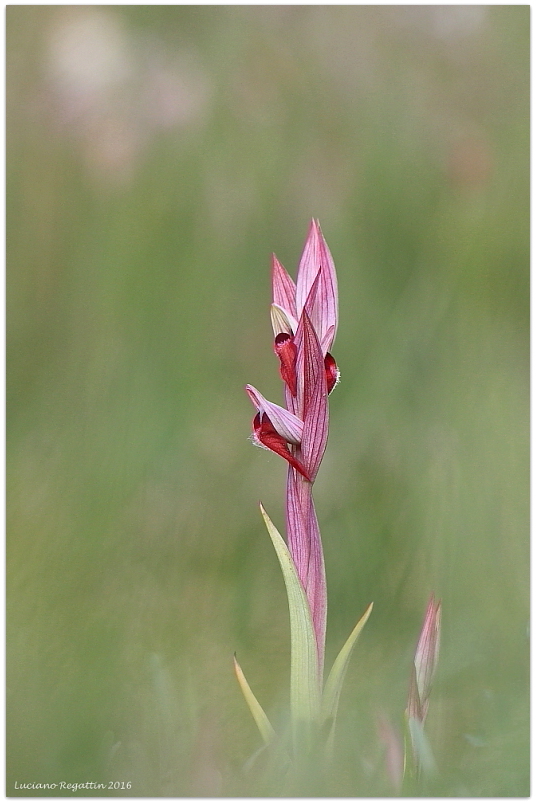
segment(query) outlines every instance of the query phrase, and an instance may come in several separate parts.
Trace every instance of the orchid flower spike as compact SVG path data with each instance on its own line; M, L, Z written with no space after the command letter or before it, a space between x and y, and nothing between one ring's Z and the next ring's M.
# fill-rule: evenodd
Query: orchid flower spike
M339 381L339 370L333 357L328 351L334 340L338 322L337 280L332 257L317 221L312 220L299 265L296 284L274 255L272 259L272 278L273 300L271 308L271 319L274 332L274 350L280 361L280 373L285 386L287 410L269 402L252 386L248 385L246 390L257 411L253 426L253 442L278 454L307 479L314 480L298 459L292 459L293 451L288 445L300 446L302 433L295 421L298 417L302 427L305 419L305 395L310 400L317 368L322 364L328 395ZM311 351L317 349L313 342L316 338L320 347L314 358ZM307 345L304 344L304 330L307 330ZM313 460L313 475L318 468ZM315 424L309 414L310 428ZM307 350L307 366L303 363ZM290 416L296 416L294 422L290 422ZM310 432L306 441L311 442Z
M428 709L432 681L438 662L441 621L441 602L431 595L428 604L423 624L416 649L410 680L410 686L406 711L406 721L409 739L406 745L406 760L410 755L407 750L411 746L412 761L406 764L406 768L410 768L410 775L423 773L429 776L434 776L437 772L437 767L433 753L424 730L424 725Z
M274 255L272 259L272 294L271 319L274 335L274 351L280 362L280 374L284 384L285 408L270 402L252 385L245 386L256 412L253 422L252 442L279 455L288 462L287 499L287 544L308 599L316 635L320 670L323 666L326 613L326 588L322 545L312 497L312 489L326 446L328 431L328 395L338 382L339 370L330 352L338 326L338 306L337 281L333 259L317 221L313 220L309 227L295 282Z
M322 544L312 493L312 489L325 451L328 433L328 397L339 379L338 367L330 351L337 331L338 317L337 279L332 258L317 221L310 224L295 283L274 255L272 262L272 294L271 317L274 334L274 351L279 360L285 403L284 407L268 400L252 385L246 385L246 391L255 409L252 439L254 443L277 454L287 462L286 517L286 543L261 504L261 512L283 573L289 606L291 647L290 668L290 702L293 750L295 754L308 755L321 733L326 735L326 758L333 755L334 731L341 689L352 651L373 607L370 603L337 656L324 686L323 679L327 602L326 582ZM235 658L235 671L245 699L267 746L274 741L274 731Z

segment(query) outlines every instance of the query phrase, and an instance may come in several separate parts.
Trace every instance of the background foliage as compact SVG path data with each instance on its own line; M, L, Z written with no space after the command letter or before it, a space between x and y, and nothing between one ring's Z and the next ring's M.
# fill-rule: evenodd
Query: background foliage
M528 156L529 6L372 7L12 6L7 8L8 658L8 795L16 782L131 781L133 795L252 795L282 792L241 768L260 742L231 671L234 650L270 718L284 720L288 682L288 615L282 578L256 504L260 497L276 525L283 526L284 463L247 443L253 411L242 387L249 381L278 401L280 388L268 314L270 251L294 274L311 215L319 218L339 271L341 320L334 351L343 379L331 399L331 431L327 454L315 488L329 584L328 664L371 599L376 604L351 665L342 700L336 766L318 795L391 795L376 726L383 715L400 730L413 651L430 591L443 599L443 644L427 728L441 771L438 793L453 796L528 795Z

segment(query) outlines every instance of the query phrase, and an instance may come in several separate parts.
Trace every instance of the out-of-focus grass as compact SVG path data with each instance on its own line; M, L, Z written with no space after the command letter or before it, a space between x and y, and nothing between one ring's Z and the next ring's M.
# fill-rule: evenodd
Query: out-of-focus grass
M288 626L283 581L256 506L260 497L276 523L282 525L285 468L276 457L252 449L247 440L252 412L242 387L250 381L278 400L280 389L268 315L270 251L294 273L310 216L319 217L337 265L341 295L340 328L334 351L343 375L331 403L331 436L316 492L329 584L328 661L371 599L376 605L352 663L342 701L336 766L311 795L390 795L375 725L382 713L400 728L412 655L430 590L444 599L444 639L427 728L441 770L436 794L454 796L519 796L528 794L528 7L10 7L7 12L8 454L8 795L16 782L131 781L131 795L254 795L285 793L242 767L260 743L231 671L235 649L256 693L275 722L284 722L288 679Z

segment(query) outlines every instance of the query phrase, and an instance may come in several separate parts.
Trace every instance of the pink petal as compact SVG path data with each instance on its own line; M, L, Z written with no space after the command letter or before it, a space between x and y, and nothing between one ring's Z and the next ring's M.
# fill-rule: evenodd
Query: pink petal
M321 346L323 354L326 355L329 350L334 339L335 332L335 328L332 324L324 335L321 340Z
M287 442L298 445L301 441L303 433L303 422L296 416L284 408L267 400L257 389L250 385L246 385L246 391L252 402L260 414L266 413L278 434Z
M420 723L424 723L427 714L432 680L437 665L439 649L441 617L441 602L435 600L434 595L430 596L416 650L411 674L407 708L408 715L417 719Z
M336 273L332 257L317 221L312 220L299 265L296 289L296 307L298 319L306 304L312 287L319 272L320 278L318 291L312 306L308 311L322 346L324 354L330 349L336 334L338 319L338 294Z
M304 381L305 377L304 366L304 316L302 311L299 324L294 338L294 342L297 348L297 362L296 366L297 378L296 413L303 421L304 417ZM320 275L318 274L310 289L304 308L306 311L313 328L316 333L315 322L311 320L311 316L314 312L315 307L314 303L318 289L320 280Z
M297 320L296 307L296 287L294 282L286 270L277 259L275 255L272 255L272 280L273 302L291 315L294 320Z
M311 220L308 232L300 260L297 274L296 293L296 305L297 317L300 317L311 288L321 267L320 256L320 247L317 224L315 220Z
M298 330L302 329L303 345L303 432L301 446L303 462L313 483L325 451L328 434L328 396L326 372L324 360L318 339L306 310L304 309Z
M332 325L334 327L331 339L326 346L326 350L330 349L336 335L338 324L338 288L336 272L332 256L328 246L323 236L320 226L317 222L320 245L320 257L322 272L322 280L320 292L320 301L323 312L323 317L322 340Z
M414 662L416 674L416 682L421 703L425 714L430 693L431 684L438 660L440 637L441 611L441 602L435 600L434 595L430 596L421 632L415 654Z

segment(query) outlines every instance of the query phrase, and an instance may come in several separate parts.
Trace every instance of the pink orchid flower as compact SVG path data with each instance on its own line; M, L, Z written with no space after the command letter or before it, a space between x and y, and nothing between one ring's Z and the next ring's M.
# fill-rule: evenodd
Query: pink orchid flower
M408 714L416 719L423 724L427 714L432 681L437 666L440 642L441 618L441 602L431 595L428 604L423 624L415 653L408 698Z
M319 672L322 677L325 639L327 596L322 544L311 490L325 450L328 433L328 396L338 381L339 372L334 359L329 352L335 337L338 321L337 281L333 260L317 221L312 220L301 258L295 283L274 255L272 263L273 302L271 308L271 319L275 337L274 350L280 361L280 372L284 385L286 409L268 401L251 384L245 388L257 412L253 424L253 441L283 457L289 463L287 483L286 516L288 546L309 603L317 641Z

